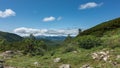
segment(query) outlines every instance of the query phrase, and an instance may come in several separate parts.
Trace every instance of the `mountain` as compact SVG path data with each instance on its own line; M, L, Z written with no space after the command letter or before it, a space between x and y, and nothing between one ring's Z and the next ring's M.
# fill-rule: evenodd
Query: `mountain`
M37 39L45 39L53 41L62 41L67 37L65 36L36 36Z
M100 37L104 35L105 32L114 30L120 28L120 17L106 22L104 22L93 27L82 32L77 36L88 35L92 35Z
M23 39L23 38L17 35L12 33L4 32L0 31L0 39L3 39L9 42L19 41Z

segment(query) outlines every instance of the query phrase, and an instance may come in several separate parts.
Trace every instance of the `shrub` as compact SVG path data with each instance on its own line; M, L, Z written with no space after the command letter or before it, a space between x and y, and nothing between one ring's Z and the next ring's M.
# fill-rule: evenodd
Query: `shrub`
M79 47L87 49L91 49L89 48L100 46L102 42L100 38L94 36L88 35L86 36L82 36L77 39Z
M63 53L71 52L76 50L74 46L68 46L63 50L62 54Z

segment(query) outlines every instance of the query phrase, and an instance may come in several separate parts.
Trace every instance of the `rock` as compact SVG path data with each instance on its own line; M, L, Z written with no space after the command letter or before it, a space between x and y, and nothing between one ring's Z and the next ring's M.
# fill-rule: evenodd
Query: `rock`
M39 66L39 62L35 62L33 63L35 66Z
M14 52L9 50L10 51L6 51L2 53L5 60L6 59L10 59L14 56Z
M120 59L120 55L117 55L117 59Z
M73 53L79 53L77 51L73 51Z
M86 64L81 67L79 68L94 68L89 66L91 65L88 64Z
M3 68L18 68L16 67L6 66Z
M92 53L92 57L93 59L97 59L99 57L97 53Z
M56 58L55 57L54 62L56 62L56 63L61 61L61 58Z
M6 54L13 54L14 52L10 50L9 51L5 51Z
M105 61L107 61L109 57L109 54L108 56L104 56L103 59Z
M88 68L89 66L89 64L86 64L81 67L82 68Z
M40 65L40 64L41 63L37 62L32 63L37 67L41 66Z
M118 64L117 62L113 62L113 64L114 66Z
M93 59L100 60L107 61L109 57L109 51L103 52L105 51L99 51L101 52L92 53L91 55Z
M59 66L59 68L71 68L70 64L61 64L63 65Z
M4 68L5 67L1 64L0 63L0 68Z

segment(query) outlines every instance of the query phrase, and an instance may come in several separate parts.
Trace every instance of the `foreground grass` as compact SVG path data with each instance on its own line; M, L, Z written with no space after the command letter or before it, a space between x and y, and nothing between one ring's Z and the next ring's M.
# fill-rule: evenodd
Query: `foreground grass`
M10 66L21 68L24 68L22 67L27 68L57 68L62 64L70 64L72 68L79 68L83 65L88 64L92 67L97 68L118 68L120 67L116 67L110 63L102 61L93 60L91 56L91 53L99 51L101 51L102 47L98 47L100 48L94 48L89 50L79 49L77 51L78 53L69 52L67 53L60 53L58 49L58 53L57 51L54 56L50 56L50 53L49 52L43 56L32 56L34 57L26 56L16 56L9 60L6 60L6 61L5 65ZM119 63L120 63L120 59L116 60L115 60L115 56L120 55L120 49L118 48L114 49L114 52L111 52L112 56L112 58L109 58L113 61L115 61ZM61 58L61 61L58 63L53 62L53 58L54 59L58 57ZM38 66L34 65L34 62L38 62L39 64ZM108 48L107 48L102 49L105 50L112 50Z

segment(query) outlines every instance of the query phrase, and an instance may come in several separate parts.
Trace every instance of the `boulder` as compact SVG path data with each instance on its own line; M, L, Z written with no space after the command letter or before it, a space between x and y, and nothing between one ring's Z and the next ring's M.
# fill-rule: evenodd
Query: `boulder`
M59 68L71 68L70 64L61 64L63 65L59 66Z
M55 57L54 62L56 62L56 63L61 61L61 58L56 58Z

